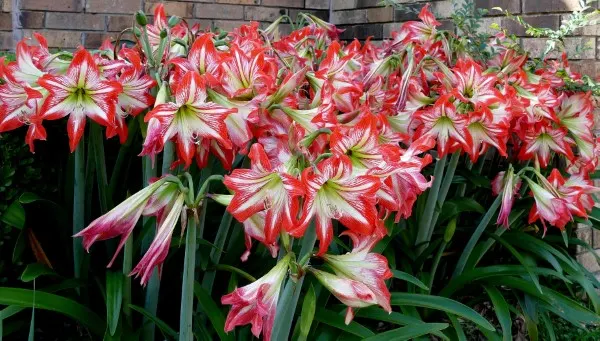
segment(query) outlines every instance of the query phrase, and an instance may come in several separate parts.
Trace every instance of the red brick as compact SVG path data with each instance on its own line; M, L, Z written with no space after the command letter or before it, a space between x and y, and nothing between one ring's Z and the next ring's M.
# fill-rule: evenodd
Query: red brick
M490 15L498 15L502 13L491 9L495 7L499 7L512 13L520 13L521 9L520 0L475 0L475 4L477 8L486 9L488 10ZM547 0L540 0L543 1L549 1Z
M216 3L229 4L249 5L256 5L260 4L260 0L216 0Z
M11 12L12 10L12 0L3 0L2 3L2 11L5 12Z
M310 9L329 9L329 1L325 0L305 0L305 8Z
M87 0L86 7L86 12L97 13L107 13L128 14L132 14L142 9L140 0Z
M267 6L286 7L299 8L303 8L304 6L304 0L262 0L261 6L262 5Z
M12 32L0 32L0 50L5 50L12 49L14 46L14 42L12 34Z
M367 22L371 23L378 22L388 22L393 21L394 15L394 11L392 8L388 7L381 7L377 8L371 8L367 9Z
M351 9L356 8L357 2L357 0L331 0L332 2L332 9L335 10Z
M587 75L593 78L597 77L600 73L600 62L596 61L571 61L569 65L574 71L582 74ZM600 249L600 231L596 232L596 229L594 232L594 248Z
M384 6L380 3L383 3L379 0L356 0L356 8L360 8L377 7L381 7Z
M193 12L193 4L184 2L165 2L163 3L165 10L168 17L173 15L181 17L191 17ZM145 2L145 11L148 13L153 13L155 7L160 3L156 2Z
M255 6L251 7L245 7L245 20L258 21L274 21L282 15L287 13L286 9L282 8L268 7L258 7Z
M134 23L134 16L132 15L112 15L108 17L108 31L121 31L127 28L131 28Z
M188 18L190 19L186 19L186 21L190 27L191 27L196 24L200 24L200 28L203 32L206 29L212 29L213 25L212 24L212 20L208 19L198 19Z
M336 25L343 24L361 24L367 22L367 13L366 9L360 9L358 10L338 11L334 11L332 15L331 22Z
M328 11L318 10L295 9L290 9L289 12L289 16L292 18L297 18L299 13L302 13L311 14L326 21L328 21L329 12Z
M225 31L232 31L236 28L240 27L242 25L250 23L246 21L237 21L221 20L217 20L213 22L214 29L218 28Z
M38 12L22 11L20 14L20 22L23 28L43 28L44 24L45 12Z
M83 10L83 0L20 0L20 10L35 10L54 11L79 12Z
M232 20L244 18L244 7L235 5L209 4L195 4L194 15L196 18L219 19L232 19Z
M75 48L81 45L83 33L78 31L58 30L45 30L40 32L47 40L49 47L62 48ZM24 37L31 37L34 31L32 30L24 30Z
M86 30L96 31L105 30L105 16L97 14L69 13L49 12L46 16L46 28L59 29Z
M581 9L581 7L578 0L546 0L542 1L538 0L523 0L523 12L528 13L567 12L571 12L575 10Z
M0 30L3 31L8 31L12 30L12 17L11 13L0 13Z
M96 49L101 45L103 41L109 38L113 40L117 38L117 33L107 33L95 32L91 32L89 33L85 33L85 42L84 47L91 49Z

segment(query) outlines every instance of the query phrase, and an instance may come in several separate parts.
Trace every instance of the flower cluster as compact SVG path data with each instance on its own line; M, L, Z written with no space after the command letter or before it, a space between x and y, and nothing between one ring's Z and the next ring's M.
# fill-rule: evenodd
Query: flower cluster
M247 250L242 259L249 258L253 239L265 245L275 257L284 238L302 238L313 223L319 243L316 255L324 260L334 273L308 268L333 294L349 307L346 322L353 318L353 309L376 304L390 312L390 295L384 281L391 277L386 258L370 251L385 234L384 220L410 218L416 198L431 186L433 177L424 175L422 170L433 161L452 153L468 155L471 163L482 162L492 150L522 169L502 171L493 182L494 193L503 195L498 223L508 226L512 203L526 183L535 201L529 219L562 228L575 216L586 217L593 204L591 194L596 191L588 177L598 164L598 143L592 132L594 105L590 94L563 90L566 77L575 82L582 77L569 69L566 59L528 65L526 56L500 34L488 43L495 57L485 62L452 50L448 34L437 30L439 24L425 5L418 21L406 23L379 47L369 41L345 43L337 39L338 28L310 15L303 16L307 25L281 37L277 29L278 21L262 31L256 22L222 35L187 27L185 23L167 21L162 6L157 7L154 24L146 25L147 38L132 48L117 49L106 42L95 55L81 48L70 59L62 54L49 54L44 38L36 34L37 46L18 43L16 62L0 65L0 133L28 124L27 140L33 152L33 141L47 137L42 122L67 116L71 150L76 148L83 133L87 117L106 128L107 137L118 135L123 142L127 136L127 117L143 114L146 132L141 154L154 158L169 143L174 143L177 157L174 165L205 167L212 153L228 172L223 181L230 193L207 195L219 202L245 227ZM121 236L121 247L141 215L158 215L159 227L154 243L133 272L146 281L152 269L164 261L179 214L194 204L176 182L164 177L124 202L80 232L86 248L98 240ZM222 298L222 303L234 305L226 321L226 330L250 322L253 334L270 338L280 287L293 260L286 256L263 278ZM354 250L342 256L328 253L339 223L340 234L352 237ZM239 169L236 156L248 157L249 167ZM567 178L552 166L566 161ZM159 72L148 74L151 67Z

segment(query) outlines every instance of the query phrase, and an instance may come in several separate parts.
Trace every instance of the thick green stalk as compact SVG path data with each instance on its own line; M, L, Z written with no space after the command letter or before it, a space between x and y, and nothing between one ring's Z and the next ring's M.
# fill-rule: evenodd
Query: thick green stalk
M169 141L165 143L163 151L163 157L161 171L163 176L164 175L170 173L170 168L174 160L174 146L173 142Z
M193 215L188 218L188 221L186 239L184 265L180 311L179 341L193 341L193 311L194 283L195 281L194 274L196 258L196 231L197 233L196 219ZM199 225L203 225L203 218Z
M289 277L280 296L280 299L277 308L272 335L272 340L288 340L290 335L291 327L305 276L302 276L296 283ZM307 255L312 253L316 240L315 222L313 220L304 235L301 250L298 259L303 259Z
M160 280L158 274L158 270L155 268L148 282L144 304L144 308L153 315L156 315L158 303L158 295L160 287ZM156 169L152 167L152 160L148 157L143 157L143 187L147 186L151 178L156 177ZM155 324L149 318L144 318L143 324L144 324L142 340L154 340L155 330ZM142 242L141 252L145 253L154 237L156 228L151 225L150 230ZM142 221L144 227L150 218L144 217Z
M428 285L428 293L431 294L435 276L440 261L444 251L445 251L447 244L448 243L444 240L441 244L437 252L433 261L430 273L430 277Z
M132 302L131 297L131 277L128 275L131 273L132 267L133 241L133 236L130 236L126 241L124 246L123 271L124 276L123 301L123 312L125 316L127 322L131 325L131 310L129 306Z
M450 187L452 183L454 176L460 157L460 152L455 152L452 156L445 173L444 178L439 191L437 201L437 205L438 209L434 211L433 216L429 225L429 228L427 242L431 240L437 220L441 212L441 209L444 203Z
M119 181L119 177L122 176L122 169L132 144L136 137L139 131L139 125L137 119L133 119L129 121L128 130L128 137L125 143L121 145L118 153L117 158L110 177L108 193L109 197L112 198L117 187Z
M427 247L428 241L429 231L438 197L439 192L442 181L442 176L445 166L447 157L445 156L436 162L434 170L434 178L432 186L429 190L429 192L423 213L421 214L415 243L418 249L418 255Z
M465 246L461 255L458 261L455 269L451 278L455 278L462 273L469 258L471 254L479 239L487 227L491 220L493 216L501 205L502 197L503 196L499 195L492 204L484 216L475 230L472 234L468 242Z
M102 127L98 124L94 122L90 122L90 141L95 162L99 200L101 212L103 214L113 207L112 199L107 191L108 187L108 181L106 169L103 136L102 131Z
M85 196L85 148L84 143L85 139L81 139L74 152L74 179L73 188L74 192L73 199L73 220L72 224L73 234L80 232L84 228ZM80 278L81 274L81 268L84 251L80 238L73 238L73 250L74 270L75 278Z
M215 247L211 251L210 256L211 262L215 265L219 263L223 250L232 222L233 217L230 213L226 211L223 215L219 228L217 232L214 243ZM211 293L216 275L216 270L211 270L205 272L202 283L202 287L208 292Z

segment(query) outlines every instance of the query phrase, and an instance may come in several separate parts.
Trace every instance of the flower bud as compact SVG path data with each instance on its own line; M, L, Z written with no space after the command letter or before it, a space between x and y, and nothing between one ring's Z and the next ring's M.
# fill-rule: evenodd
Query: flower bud
M177 25L181 20L181 18L177 16L171 16L168 21L168 26L171 28Z
M147 17L144 12L140 10L141 11L136 12L135 17L137 24L143 27L147 25L148 21L147 22Z
M448 224L446 227L446 229L444 235L444 241L445 243L449 243L451 240L455 232L456 228L456 218L453 218Z
M160 37L161 39L165 39L167 37L168 33L165 29L164 29L160 31Z
M133 30L134 35L139 38L140 36L141 38L141 31L138 27L134 27Z

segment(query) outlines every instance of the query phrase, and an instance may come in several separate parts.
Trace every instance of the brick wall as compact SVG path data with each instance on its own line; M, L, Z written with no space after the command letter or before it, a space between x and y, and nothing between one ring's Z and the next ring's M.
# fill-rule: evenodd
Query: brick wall
M478 8L490 9L488 16L483 19L482 30L492 33L497 31L490 28L490 24L498 24L509 32L520 37L523 48L534 55L541 55L545 43L544 39L526 37L525 30L515 22L507 18L500 12L491 10L494 7L500 7L516 14L522 15L527 22L535 26L557 29L564 18L573 10L580 9L579 0L474 0ZM332 0L332 9L331 22L347 30L341 35L345 39L366 39L369 35L375 40L380 40L391 37L391 32L398 29L405 21L416 19L416 14L379 6L380 0ZM573 66L575 70L591 75L600 75L600 24L581 29L575 36L568 38L565 43ZM417 12L426 3L430 3L432 10L445 29L452 29L450 17L453 12L453 0L432 0L428 1L398 0L406 6L414 8L412 12ZM599 6L596 2L591 6Z
M28 37L35 31L43 33L51 47L71 49L81 45L90 48L97 48L106 37L115 38L122 29L132 26L134 13L140 9L151 15L159 0L0 0L0 50L10 49L14 47L14 41L23 36ZM294 19L299 12L311 12L327 20L329 13L329 0L183 0L179 1L163 1L167 14L182 16L191 25L199 22L202 27L219 27L228 31L250 21L258 21L266 25L283 14L289 15ZM16 23L13 17L20 19Z

